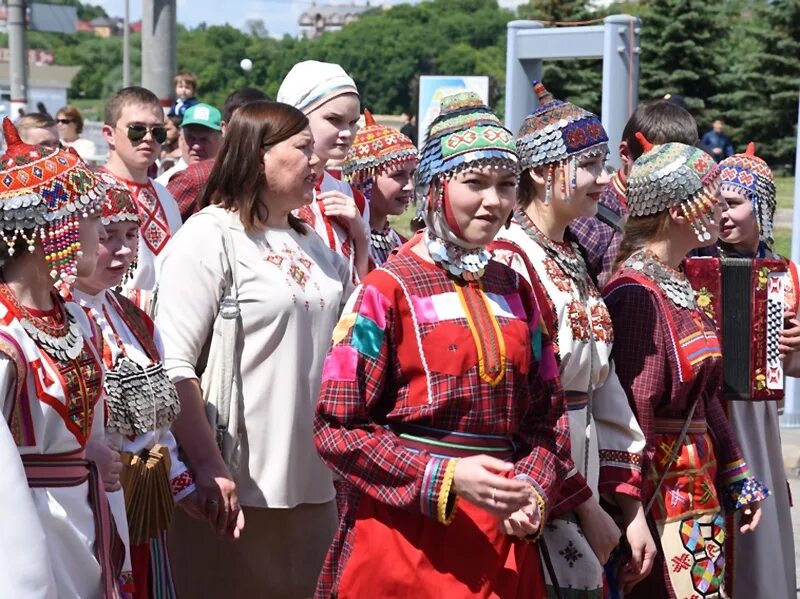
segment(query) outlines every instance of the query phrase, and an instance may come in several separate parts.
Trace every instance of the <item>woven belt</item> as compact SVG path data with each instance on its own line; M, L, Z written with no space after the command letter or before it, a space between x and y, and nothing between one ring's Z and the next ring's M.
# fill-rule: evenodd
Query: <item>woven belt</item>
M566 391L565 396L568 411L580 410L588 406L588 395L586 392Z
M654 428L657 433L680 433L686 420L679 418L656 418L654 421ZM707 431L707 421L703 418L699 419L693 419L689 425L686 433L693 434L705 434Z
M488 455L503 460L512 460L514 452L514 447L510 440L503 436L485 435L448 431L419 425L397 424L392 424L390 429L398 435L404 445L411 450L422 451L441 457L468 457L480 454Z
M124 557L124 546L118 535L101 480L98 474L95 463L85 459L82 451L69 454L25 454L21 456L28 484L31 488L76 487L88 481L88 500L93 510L95 529L95 552L102 571L103 599L113 599L118 597L116 582L121 571Z

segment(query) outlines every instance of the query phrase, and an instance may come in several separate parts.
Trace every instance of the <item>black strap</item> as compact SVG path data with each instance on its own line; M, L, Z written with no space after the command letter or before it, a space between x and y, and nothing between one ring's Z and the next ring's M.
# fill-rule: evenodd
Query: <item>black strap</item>
M563 595L560 588L554 567L548 550L545 542L544 535L536 542L539 546L544 564L550 577L552 586L556 599L564 599Z
M619 233L623 233L622 222L622 216L614 211L606 205L599 203L598 205L597 218L604 223Z

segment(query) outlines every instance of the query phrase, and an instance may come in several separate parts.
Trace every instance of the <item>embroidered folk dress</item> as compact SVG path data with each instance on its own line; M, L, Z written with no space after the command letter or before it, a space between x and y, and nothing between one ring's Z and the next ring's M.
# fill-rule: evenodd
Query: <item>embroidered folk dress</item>
M97 344L103 346L103 358L106 369L111 372L123 356L144 367L160 361L163 354L163 346L159 335L150 319L127 299L108 290L92 295L76 290L72 293L75 299L97 326L102 337ZM170 464L169 478L173 497L176 503L194 491L195 487L191 473L179 458L175 439L170 429L171 420L146 433L133 436L124 435L115 430L106 429L106 438L118 451L138 455L160 444L169 450ZM157 599L175 597L166 547L166 531L159 539L153 539L149 544L135 545L131 548L137 597ZM144 409L152 412L157 406L148 405ZM88 335L95 334L96 329L84 332ZM107 402L116 400L107 396Z
M325 192L338 191L355 199L357 207L365 223L369 223L369 206L363 194L353 189L350 184L337 178L328 171L324 171L322 179L315 188L314 199L310 204L296 211L296 215L303 220L323 239L330 249L344 257L348 262L354 283L356 279L354 265L353 243L349 234L337 221L324 214L321 202L316 200L317 195Z
M10 451L8 432L18 452L18 457L3 455L3 463L14 461L26 468L22 477L18 464L3 474L2 503L13 497L19 502L12 511L6 512L0 542L5 573L0 579L0 597L34 597L78 599L100 597L107 599L118 596L124 550L114 530L102 484L92 464L85 462L84 451L89 440L103 441L102 363L95 347L85 337L79 357L62 363L49 356L25 330L21 323L24 316L14 304L0 294L0 402L3 412L2 452ZM81 308L73 302L66 302L65 307L83 329L89 326ZM35 316L53 323L61 318L57 307L52 313L29 310ZM15 547L6 543L12 539L21 537L25 540Z
M575 467L565 482L544 534L555 568L559 587L571 597L601 598L603 589L603 568L583 534L572 510L595 494L622 493L640 500L642 479L640 467L644 438L617 377L610 357L613 341L613 331L608 310L585 268L580 252L569 242L559 243L547 240L525 213L518 212L507 230L502 228L491 248L494 259L509 265L543 292L540 301L547 329L554 332L554 348L559 361L560 380L567 398L572 454ZM572 273L564 269L554 257L554 251L574 260L580 266ZM553 583L546 572L549 587Z
M744 458L756 478L764 483L771 491L771 497L764 503L761 520L757 530L741 535L737 525L734 529L734 537L728 547L732 552L727 561L727 568L733 567L732 575L728 574L728 580L733 582L732 594L737 597L756 597L767 588L774 597L794 597L796 587L795 548L791 514L791 498L785 472L777 401L724 401L724 407L736 436ZM798 272L796 263L773 252L762 242L755 257L781 259L787 261L788 273L786 280L786 307L795 315L798 311ZM705 256L718 256L717 246L711 246L698 252ZM747 257L726 249L725 257Z
M352 487L316 591L316 598L407 596L421 599L437 597L540 597L544 591L538 554L529 542L500 533L497 518L461 498L455 498L448 486L455 463L451 458L483 453L514 462L513 475L534 485L549 508L570 465L567 423L554 354L540 327L541 318L529 287L508 267L491 262L481 280L466 284L447 276L442 268L419 257L411 249L418 235L380 268L370 273L352 296L333 334L333 346L326 360L315 426L315 440L322 459Z
M723 511L732 512L755 500L763 499L769 491L751 476L723 410L719 395L722 373L720 346L713 323L691 298L691 307L681 307L645 269L650 265L669 272L672 281L686 281L684 276L659 262L651 253L639 252L630 257L612 279L603 293L614 325L615 339L612 355L618 376L647 439L641 468L647 473L645 502L652 496L663 471L668 471L647 516L655 525L660 548L651 574L625 597L653 599L716 598L729 597L724 585L726 528ZM673 449L694 402L697 404L685 438L670 466Z
M151 308L152 291L156 288L159 257L169 241L182 225L182 218L176 201L163 185L151 179L143 184L114 175L104 168L97 173L104 182L124 185L131 193L136 203L140 218L140 231L137 255L136 268L131 279L123 284L124 294L133 300L136 305L149 313Z

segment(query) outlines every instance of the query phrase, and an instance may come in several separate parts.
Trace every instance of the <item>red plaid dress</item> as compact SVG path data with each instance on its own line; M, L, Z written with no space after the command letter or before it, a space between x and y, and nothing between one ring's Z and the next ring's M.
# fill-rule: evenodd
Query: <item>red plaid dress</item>
M436 508L449 458L407 446L397 432L412 425L508 443L515 475L533 485L549 505L566 473L572 468L564 399L557 376L557 366L548 338L541 333L541 318L529 287L506 267L491 261L481 282L466 289L412 252L413 239L382 267L370 273L348 303L333 336L333 346L326 361L314 432L321 458L353 487L318 585L316 597L382 596L380 589L394 589L396 596L465 597L516 597L536 587L541 576L536 548L518 539L499 534L495 518L458 498L455 519L449 526L437 521ZM483 314L469 310L476 300L488 308Z
M764 499L766 490L750 475L722 406L719 395L722 373L721 353L713 322L699 309L678 308L650 278L638 271L622 268L611 280L605 291L605 300L612 317L615 339L612 353L618 376L646 438L641 471L649 474L649 484L645 489L645 503L653 493L656 482L669 463L673 445L694 401L698 402L689 431L648 515L655 523L661 547L651 574L628 594L626 598L671 599L724 597L724 518L721 510L733 511L754 500Z

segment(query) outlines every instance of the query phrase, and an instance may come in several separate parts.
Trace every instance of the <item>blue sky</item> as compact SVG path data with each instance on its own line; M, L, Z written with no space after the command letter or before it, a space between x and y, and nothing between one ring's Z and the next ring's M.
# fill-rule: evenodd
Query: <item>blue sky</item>
M297 31L297 21L301 13L311 4L311 0L226 0L222 3L218 0L177 0L177 21L191 28L202 22L209 24L221 24L228 23L241 29L248 19L262 19L271 35L279 37L285 34L295 35ZM84 0L88 3L103 6L110 16L124 16L124 0ZM130 0L131 21L135 21L141 18L141 0ZM351 0L317 0L317 4L349 4ZM515 6L524 0L500 0L500 6ZM372 6L378 6L385 3L394 4L401 0L372 0ZM357 4L365 4L367 0L352 0ZM410 0L414 3L418 0Z

